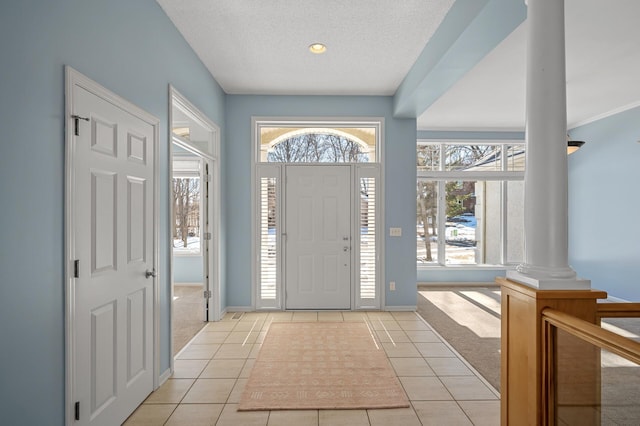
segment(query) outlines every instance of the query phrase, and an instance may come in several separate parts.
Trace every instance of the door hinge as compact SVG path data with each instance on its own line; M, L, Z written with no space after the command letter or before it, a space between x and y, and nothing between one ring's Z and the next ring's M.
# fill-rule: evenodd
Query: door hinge
M74 261L74 278L79 278L79 260L77 259L75 260Z
M211 240L212 238L212 234L209 232L205 232L204 235L204 240Z
M204 293L204 298L207 299L211 298L212 294L211 296L211 291L209 290L205 290Z
M76 421L80 420L80 403L78 400L76 403L75 401L75 406L74 408L75 412L75 416L74 416Z
M91 120L87 117L83 117L74 114L70 116L74 119L74 134L75 136L79 136L79 120L89 121Z

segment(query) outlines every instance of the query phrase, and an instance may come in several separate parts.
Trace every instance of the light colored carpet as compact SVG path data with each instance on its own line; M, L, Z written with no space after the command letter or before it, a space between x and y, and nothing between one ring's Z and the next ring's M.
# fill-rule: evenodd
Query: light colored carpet
M500 391L500 287L419 287L418 296L417 312L423 318L496 389Z
M361 409L409 407L408 399L383 349L374 339L366 323L362 322L346 323L334 323L312 322L306 323L272 323L266 336L252 370L238 406L238 411L258 410L333 409Z
M203 320L203 289L202 285L176 285L174 288L174 294L172 320L173 340L173 355L175 356L206 324Z

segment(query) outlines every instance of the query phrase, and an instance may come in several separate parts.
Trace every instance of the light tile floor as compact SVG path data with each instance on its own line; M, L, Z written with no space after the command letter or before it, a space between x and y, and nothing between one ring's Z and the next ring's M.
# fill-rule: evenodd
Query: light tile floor
M278 312L274 313L243 313L239 319L233 319L234 314L227 314L221 321L208 324L176 357L173 375L134 412L124 425L201 425L266 426L285 425L289 426L388 425L499 425L499 394L470 367L423 319L413 312ZM411 407L401 409L270 411L240 412L236 411L240 396L267 330L273 321L367 321L375 332L411 402Z

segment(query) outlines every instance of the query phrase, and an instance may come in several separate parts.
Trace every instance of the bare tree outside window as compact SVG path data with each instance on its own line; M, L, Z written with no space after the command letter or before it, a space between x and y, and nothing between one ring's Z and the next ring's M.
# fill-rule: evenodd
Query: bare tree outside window
M174 211L173 226L173 247L186 249L198 253L200 245L199 239L200 233L200 178L173 178L173 195Z
M267 158L268 162L307 163L311 162L326 163L336 163L369 162L369 157L360 144L345 137L332 134L312 133L308 133L292 137L276 144L272 148L269 152Z
M438 218L439 186L439 181L434 179L417 179L417 225L418 239L424 241L424 256L420 255L418 261L431 263L437 261L437 250L438 238L448 238L438 235L438 220L448 220L464 214L471 215L475 214L475 182L451 180L446 182L441 190L444 190L445 218ZM501 146L497 145L471 145L435 143L431 144L418 144L417 149L417 171L460 171L471 168L488 161L500 161ZM469 241L464 243L474 245L475 241ZM458 237L456 244L461 244Z

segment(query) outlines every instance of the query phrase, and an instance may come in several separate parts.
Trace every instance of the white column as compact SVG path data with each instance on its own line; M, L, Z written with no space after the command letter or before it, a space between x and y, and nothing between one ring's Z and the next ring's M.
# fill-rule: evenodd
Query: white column
M582 289L590 287L590 282L576 278L576 273L568 264L568 196L566 98L564 15L564 0L528 0L527 25L528 29L526 105L526 155L524 213L525 241L524 263L518 266L517 271L508 271L507 278L542 289Z

